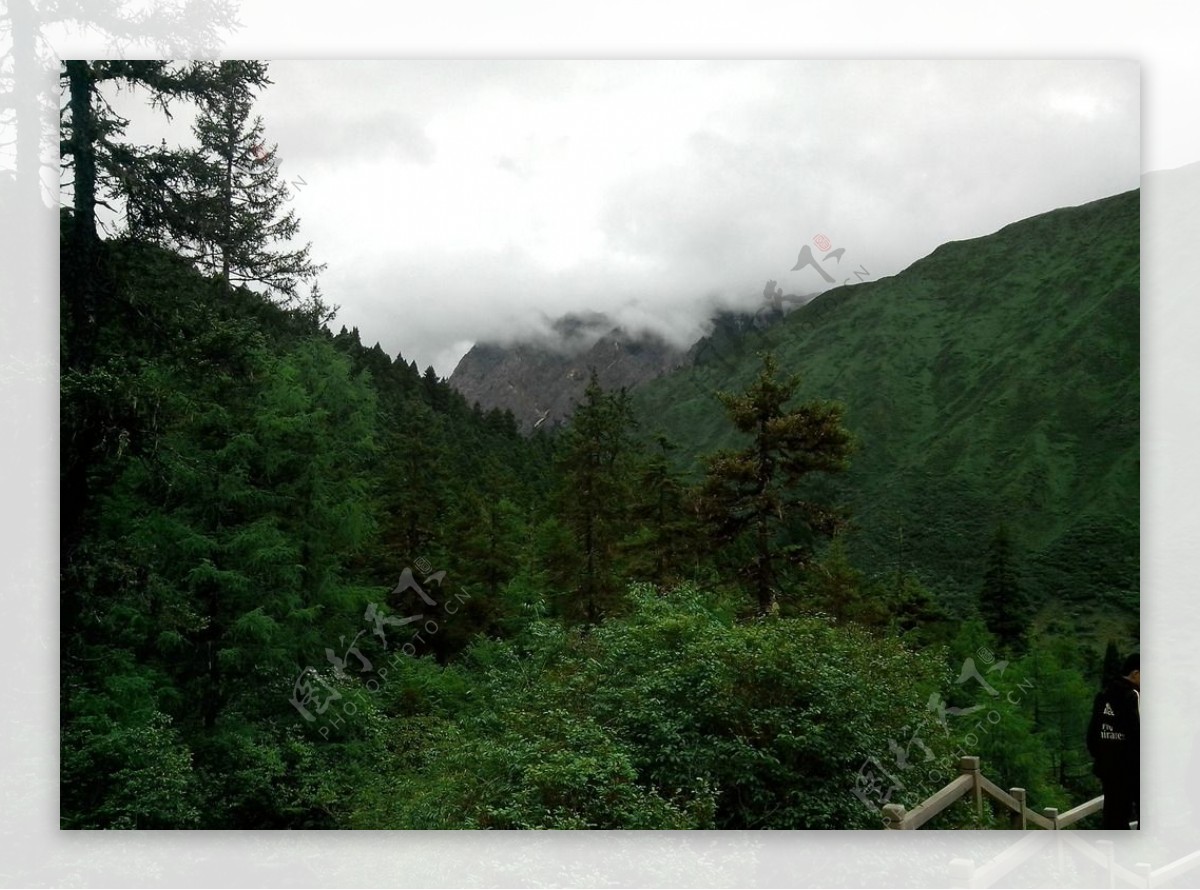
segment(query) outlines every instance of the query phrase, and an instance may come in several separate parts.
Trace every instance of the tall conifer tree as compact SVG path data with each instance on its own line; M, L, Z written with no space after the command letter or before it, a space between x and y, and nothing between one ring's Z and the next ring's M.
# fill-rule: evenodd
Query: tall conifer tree
M64 428L60 452L62 549L64 566L70 563L83 533L84 516L92 502L92 473L103 438L99 418L112 407L101 403L111 396L112 375L96 369L109 357L97 355L98 330L113 313L113 288L101 243L97 207L119 213L122 204L147 204L152 194L160 216L166 199L152 184L162 182L173 156L166 152L150 152L129 142L124 135L129 121L117 114L107 102L106 92L117 87L145 93L151 105L169 117L173 101L196 96L206 86L210 63L175 64L159 61L73 60L62 62L59 81L67 99L61 114L61 156L72 194L69 221L63 230L60 271L63 320L62 391L61 406ZM63 632L72 633L80 605L71 593L63 594Z
M623 545L630 558L630 569L637 576L649 579L660 585L685 576L696 568L701 553L705 548L702 532L691 502L694 494L684 482L683 474L673 468L670 455L680 447L661 433L654 436L650 453L637 470L632 506L633 517L640 526Z
M190 179L192 228L182 248L208 273L219 277L227 285L258 283L290 302L300 298L299 286L314 279L324 267L311 261L309 245L295 247L292 243L300 228L294 210L283 208L292 195L280 176L276 148L265 143L263 118L252 114L256 93L269 84L266 63L255 61L222 61L216 69L209 89L203 94L193 131L199 145L191 166Z
M1001 524L996 529L988 546L984 579L980 591L980 611L989 629L1003 646L1020 647L1023 643L1030 618L1031 609L1027 594L1022 586L1017 572L1014 542L1007 526Z
M573 533L581 563L577 593L585 621L595 623L616 601L616 580L614 566L618 543L629 528L633 415L626 390L607 392L600 386L594 368L582 402L578 405L564 434L558 460L561 487L558 493L558 515Z
M175 158L171 153L140 148L124 139L128 121L113 110L104 93L106 87L144 91L150 103L169 118L173 101L197 97L210 86L211 62L177 65L161 61L72 60L63 62L59 78L67 98L61 117L63 168L71 172L72 222L66 233L63 255L63 293L72 329L71 348L65 358L73 368L90 364L102 285L99 266L97 206L119 212L119 202L147 205L154 195L154 217L161 216L170 191L161 187Z
M777 361L772 354L764 354L761 373L742 395L718 394L736 428L752 438L743 450L724 450L710 456L700 504L718 539L728 544L749 537L753 555L743 571L752 584L760 614L768 613L776 600L778 562L782 561L802 562L810 557L816 537L830 537L844 522L837 509L804 498L799 486L813 473L837 473L846 469L851 448L851 434L843 427L843 408L835 403L815 401L788 408L800 381L796 375L780 380ZM784 542L775 540L783 528L801 529L802 538Z

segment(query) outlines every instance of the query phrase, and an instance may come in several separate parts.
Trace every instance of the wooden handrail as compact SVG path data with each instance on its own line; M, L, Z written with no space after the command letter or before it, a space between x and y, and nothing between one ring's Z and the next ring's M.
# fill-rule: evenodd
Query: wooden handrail
M983 792L1005 806L1012 812L1027 821L1031 821L1043 829L1052 830L1062 826L1061 817L1057 826L1051 819L1028 808L1024 801L1024 789L1015 788L1011 792L1021 792L1019 802L1017 796L1010 792L1005 792L989 779L981 775L980 780Z
M1075 807L1060 815L1056 808L1048 808L1042 813L1030 809L1025 802L1025 789L1015 788L1005 791L981 773L979 756L964 756L959 761L960 775L909 812L901 804L886 804L881 810L886 828L892 830L916 830L969 792L973 792L976 812L982 815L982 799L985 794L1000 803L1014 815L1014 827L1025 829L1029 823L1047 830L1062 829L1102 809L1104 798L1100 796Z
M1103 809L1103 796L1100 796L1075 807L1058 817L1058 828L1063 828L1092 814L1099 812Z
M909 830L918 828L950 806L974 786L973 778L968 775L961 775L911 811L906 813L904 807L898 804L888 805L883 808L885 820L891 820L887 828ZM891 824L891 822L901 822L904 824Z
M1009 792L1005 792L989 779L981 775L980 781L985 792L995 800L1003 804L1011 811L1020 813L1023 804L1018 802Z

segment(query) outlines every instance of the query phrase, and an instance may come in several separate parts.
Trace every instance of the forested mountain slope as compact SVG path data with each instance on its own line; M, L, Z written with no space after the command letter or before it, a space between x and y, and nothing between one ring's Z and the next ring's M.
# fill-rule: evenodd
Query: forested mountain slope
M1012 224L987 237L945 244L895 277L830 290L771 328L713 340L700 354L700 364L640 387L634 398L647 429L664 431L683 446L683 462L734 440L711 391L739 389L755 374L760 350L774 350L783 369L803 376L801 395L841 400L847 407L847 423L859 442L851 471L839 482L859 530L850 540L856 561L873 571L912 568L950 599L973 593L982 571L982 552L995 526L1006 522L1014 533L1027 585L1034 597L1108 601L1135 610L1138 580L1139 194L1133 191L1078 207L1060 209Z

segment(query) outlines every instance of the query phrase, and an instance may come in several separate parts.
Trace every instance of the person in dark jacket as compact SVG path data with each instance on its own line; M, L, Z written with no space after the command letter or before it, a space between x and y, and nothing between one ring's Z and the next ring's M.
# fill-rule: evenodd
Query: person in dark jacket
M1094 760L1094 772L1102 783L1104 796L1102 828L1129 830L1135 821L1140 829L1140 658L1136 653L1127 657L1122 667L1122 674L1095 697L1087 739L1088 749Z

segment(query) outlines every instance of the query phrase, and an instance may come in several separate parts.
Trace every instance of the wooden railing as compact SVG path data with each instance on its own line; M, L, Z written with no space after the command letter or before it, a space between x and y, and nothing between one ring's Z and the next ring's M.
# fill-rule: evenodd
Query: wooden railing
M1054 830L1063 829L1088 816L1102 810L1104 798L1100 796L1060 814L1056 808L1046 808L1040 812L1030 809L1027 805L1025 788L1011 788L1006 792L981 773L979 756L967 756L960 759L960 775L909 812L901 804L887 804L881 808L886 829L895 830L916 830L970 792L973 796L976 813L982 816L984 795L991 797L1009 810L1013 828L1023 830L1033 827Z

